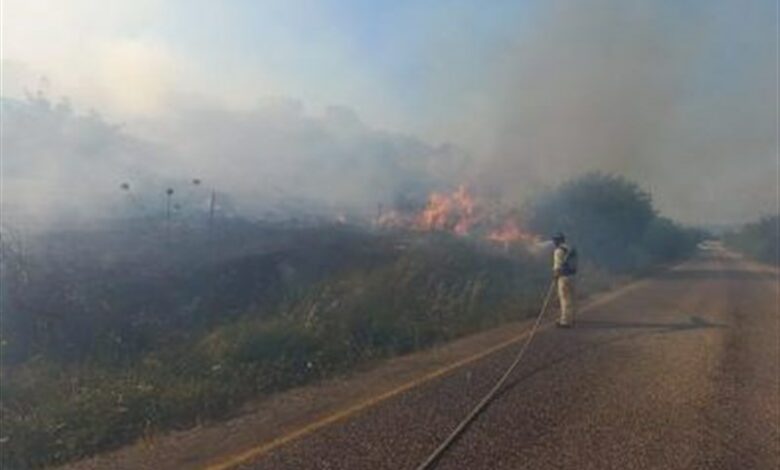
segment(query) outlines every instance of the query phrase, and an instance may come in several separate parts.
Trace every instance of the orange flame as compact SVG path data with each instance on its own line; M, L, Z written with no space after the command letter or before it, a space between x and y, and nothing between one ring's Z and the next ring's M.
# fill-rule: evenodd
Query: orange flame
M426 206L418 216L415 225L419 230L450 230L459 235L467 235L476 222L476 203L466 187L462 185L451 195L435 192L430 195Z
M485 239L493 242L502 243L506 246L512 243L521 242L532 242L537 241L537 236L523 230L515 220L509 219L504 222L502 226L489 232Z
M506 247L514 243L534 243L538 237L524 230L513 215L506 214L504 218L497 213L491 215L485 205L479 204L465 185L460 185L453 193L435 192L431 193L424 208L418 214L406 213L396 210L382 211L380 205L380 211L376 222L378 226L389 228L401 228L425 231L449 231L460 236L476 235L488 241L502 244Z

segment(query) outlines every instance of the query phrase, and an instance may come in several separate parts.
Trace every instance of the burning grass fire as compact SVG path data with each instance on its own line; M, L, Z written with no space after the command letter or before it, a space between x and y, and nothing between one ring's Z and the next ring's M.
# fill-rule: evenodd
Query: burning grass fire
M449 232L458 236L478 238L506 246L517 243L531 244L539 241L539 237L522 228L517 216L498 209L490 210L487 205L477 200L466 185L461 185L451 193L441 192L434 192L430 194L424 207L419 211L394 209L380 212L376 223L381 228L402 229L428 232L432 231Z

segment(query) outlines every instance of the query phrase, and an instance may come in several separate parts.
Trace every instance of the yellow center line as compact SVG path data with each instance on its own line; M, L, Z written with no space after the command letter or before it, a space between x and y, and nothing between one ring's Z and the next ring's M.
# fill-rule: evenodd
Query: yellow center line
M470 356L464 358L431 372L423 375L397 387L319 419L288 433L229 457L220 462L206 466L203 470L227 470L248 461L265 455L277 448L336 422L350 417L393 397L447 374L452 371L475 362L512 345L526 338L531 331L525 331L517 336ZM647 279L631 283L619 289L598 297L586 305L580 310L580 314L611 301L647 282ZM541 326L540 330L550 328L554 323L548 323Z

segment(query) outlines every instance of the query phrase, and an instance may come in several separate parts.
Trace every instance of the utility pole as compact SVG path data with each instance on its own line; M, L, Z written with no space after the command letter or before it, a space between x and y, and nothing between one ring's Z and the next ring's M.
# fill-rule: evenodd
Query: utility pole
M171 241L171 199L174 191L171 187L166 190L166 240L169 245Z
M208 228L209 235L209 239L211 239L213 230L213 221L215 209L216 193L214 189L212 189L209 205Z
M208 249L210 253L210 257L213 262L214 256L214 247L213 222L215 210L216 202L216 191L212 188L209 204L208 227Z

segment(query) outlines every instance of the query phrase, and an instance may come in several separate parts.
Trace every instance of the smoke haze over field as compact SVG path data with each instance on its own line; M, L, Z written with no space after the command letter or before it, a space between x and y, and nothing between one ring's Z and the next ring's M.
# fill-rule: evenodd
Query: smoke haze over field
M593 169L631 177L651 192L663 213L689 223L739 223L777 210L777 4L771 0L622 1L618 0L495 2L457 1L445 8L436 2L237 2L177 1L112 2L111 9L99 1L7 0L3 8L3 208L43 218L113 212L125 202L118 185L129 180L137 191L156 191L168 185L183 185L195 177L234 196L240 209L257 213L282 205L369 212L377 203L465 182L517 202L541 188ZM52 98L24 99L25 90ZM63 95L72 105L56 104Z
M401 193L422 196L430 189L464 177L456 174L465 164L465 157L449 146L434 147L414 138L370 129L347 109L329 108L322 117L307 116L299 103L290 101L268 103L247 111L230 111L222 108L188 104L176 108L167 119L147 125L145 141L105 122L99 115L79 115L65 103L56 104L40 99L4 102L4 208L10 209L11 219L32 216L32 222L80 222L91 216L105 217L129 208L129 202L137 202L158 215L164 206L163 192L166 187L174 188L177 201L192 192L191 179L200 178L205 186L232 195L243 214L252 216L287 210L292 217L306 211L317 213L358 212L374 214L377 203L392 200ZM121 183L129 184L131 201L120 189ZM208 192L200 191L200 199L208 199Z

